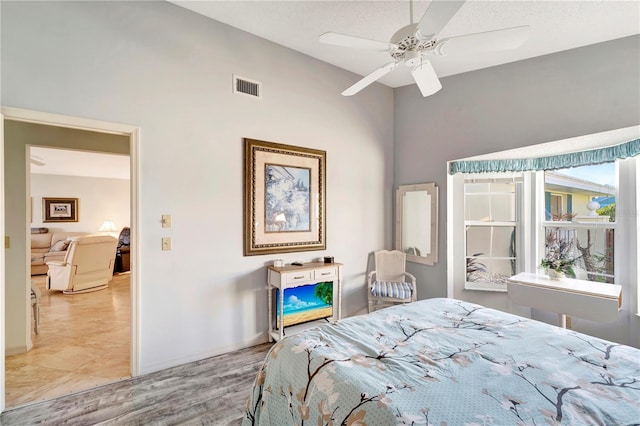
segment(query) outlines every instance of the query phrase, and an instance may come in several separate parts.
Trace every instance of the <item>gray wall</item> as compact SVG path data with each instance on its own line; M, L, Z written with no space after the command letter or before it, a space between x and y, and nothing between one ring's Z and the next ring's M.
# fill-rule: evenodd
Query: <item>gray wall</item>
M395 147L394 186L433 181L440 187L440 240L439 244L440 262L434 266L410 264L407 269L418 276L420 298L447 295L447 256L446 247L447 211L446 161L636 125L640 124L640 36L634 36L442 79L443 89L432 97L422 98L414 85L396 89L394 95ZM457 289L455 296L481 304L506 306L505 296Z
M141 130L139 195L140 199L140 366L143 373L267 341L266 266L274 259L309 261L328 254L344 265L343 313L348 316L366 308L365 275L369 253L390 245L393 177L393 90L377 83L356 97L344 98L339 93L359 78L353 74L165 2L2 2L2 105L140 126ZM243 257L243 137L326 150L327 154L327 251ZM232 94L232 73L263 82L263 97L260 101ZM172 214L173 227L164 230L160 225L161 214ZM172 251L161 251L161 237L172 237ZM21 232L8 226L7 233Z

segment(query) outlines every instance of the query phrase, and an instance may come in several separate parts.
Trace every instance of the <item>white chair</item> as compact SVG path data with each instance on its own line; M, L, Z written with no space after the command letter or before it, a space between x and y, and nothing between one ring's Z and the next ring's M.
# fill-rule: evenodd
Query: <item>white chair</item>
M51 290L61 290L66 294L70 294L100 290L106 288L113 275L118 240L111 236L100 235L102 236L92 236L72 237L64 261L47 262L48 269L47 276L47 288Z
M391 251L383 250L375 252L375 270L370 272L368 276L368 311L371 312L377 308L399 303L409 303L417 300L416 283L416 278L405 270L406 264L406 254L397 250Z

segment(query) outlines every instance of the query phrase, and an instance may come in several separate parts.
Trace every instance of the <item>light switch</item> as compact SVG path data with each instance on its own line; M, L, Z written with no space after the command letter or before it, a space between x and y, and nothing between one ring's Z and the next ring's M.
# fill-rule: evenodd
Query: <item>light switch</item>
M163 237L162 240L162 250L164 251L171 250L171 238L169 237Z
M10 238L9 236L5 236L5 248L10 248Z
M163 215L162 216L162 227L165 228L171 228L171 215L165 214Z

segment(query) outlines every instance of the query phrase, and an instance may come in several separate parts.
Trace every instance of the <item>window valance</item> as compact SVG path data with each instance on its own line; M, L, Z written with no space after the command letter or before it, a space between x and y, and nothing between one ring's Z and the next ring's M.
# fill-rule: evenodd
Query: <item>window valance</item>
M634 156L640 155L640 139L636 139L621 144L595 149L575 152L542 157L489 160L463 160L450 162L449 174L466 173L504 172L519 171L551 170L605 163Z

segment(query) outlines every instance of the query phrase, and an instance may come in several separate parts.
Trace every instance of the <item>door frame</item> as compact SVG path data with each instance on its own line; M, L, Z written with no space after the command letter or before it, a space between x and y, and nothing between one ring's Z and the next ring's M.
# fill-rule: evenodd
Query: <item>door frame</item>
M140 230L140 196L139 183L140 159L139 155L141 139L139 127L130 125L56 114L10 107L0 106L0 238L4 243L5 237L5 211L4 192L5 188L4 147L4 120L28 122L45 125L121 135L129 137L130 157L130 205L131 249L130 258L131 265L130 282L130 299L131 309L130 332L130 370L132 378L139 375L140 357L139 345L140 337L140 291L139 287L141 267L139 262L140 256L139 234ZM5 251L3 248L0 252L0 306L0 372L0 412L4 411L5 407L5 269Z

